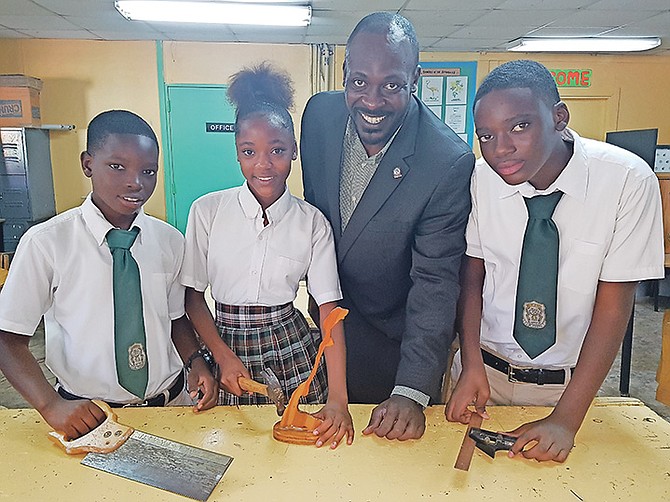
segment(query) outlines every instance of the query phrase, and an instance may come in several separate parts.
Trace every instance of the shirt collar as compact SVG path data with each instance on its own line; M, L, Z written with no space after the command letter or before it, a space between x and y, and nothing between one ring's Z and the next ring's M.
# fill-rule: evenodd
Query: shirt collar
M353 146L355 150L362 152L361 154L362 158L372 161L377 166L381 161L384 155L389 148L402 126L402 122L381 150L376 154L372 156L368 156L364 146L361 141L358 135L352 120L351 117L348 117L345 135L345 145L348 141Z
M585 200L588 183L587 156L581 139L577 133L570 129L566 129L563 134L563 139L574 144L573 149L573 153L568 163L556 180L546 190L538 190L527 181L518 185L509 185L496 175L500 183L500 188L498 192L501 199L506 198L518 193L525 197L531 197L537 195L544 195L559 190L568 196L572 197L581 201Z
M263 211L261 206L249 188L246 180L238 192L238 200L245 216L250 219L262 218ZM269 223L280 220L287 212L290 206L291 193L285 185L284 191L280 197L270 206L266 209L266 213Z
M107 220L101 211L92 201L90 192L81 207L83 218L87 227L94 237L98 245L102 245L105 241L106 236L109 230L116 228ZM147 217L142 208L140 208L131 228L136 226L141 230L137 238L140 243L142 242L142 230L146 225L146 219Z

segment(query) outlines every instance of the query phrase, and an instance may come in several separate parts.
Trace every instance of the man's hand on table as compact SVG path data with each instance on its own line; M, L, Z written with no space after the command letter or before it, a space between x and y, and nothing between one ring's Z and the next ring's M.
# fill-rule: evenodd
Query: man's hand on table
M425 416L422 408L419 404L412 400L402 396L394 395L374 408L369 422L367 426L363 431L363 435L368 435L373 433L380 437L385 437L390 440L396 439L402 441L410 439L417 439L421 437L425 431Z

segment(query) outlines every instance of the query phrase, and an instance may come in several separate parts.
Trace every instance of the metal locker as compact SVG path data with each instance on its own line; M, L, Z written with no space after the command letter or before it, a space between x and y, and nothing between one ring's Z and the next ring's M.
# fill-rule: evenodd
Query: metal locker
M55 215L55 201L48 131L34 128L8 128L0 128L0 141L2 145L0 159L0 218L5 218L3 237L3 251L14 251L20 237L31 226Z

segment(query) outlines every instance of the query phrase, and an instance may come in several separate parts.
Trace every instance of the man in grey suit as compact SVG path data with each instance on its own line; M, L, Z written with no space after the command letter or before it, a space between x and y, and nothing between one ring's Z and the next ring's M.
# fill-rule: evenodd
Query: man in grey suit
M407 19L397 14L381 12L368 15L360 21L348 39L344 67L344 92L322 92L310 98L302 119L301 151L305 199L320 209L331 222L336 240L344 307L351 310L345 321L349 402L378 403L364 433L402 440L421 437L425 429L424 406L439 399L440 385L453 335L460 263L465 249L464 231L470 207L469 182L475 159L468 146L413 95L420 75L418 43L414 29Z

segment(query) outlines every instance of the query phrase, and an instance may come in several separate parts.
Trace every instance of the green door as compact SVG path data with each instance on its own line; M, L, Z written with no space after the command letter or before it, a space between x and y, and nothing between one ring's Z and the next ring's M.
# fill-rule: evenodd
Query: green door
M234 120L234 109L227 99L225 86L186 85L168 85L167 90L168 134L169 153L166 157L166 196L167 220L181 231L185 231L189 210L192 202L200 196L210 192L241 185L244 180L236 157L233 128Z

